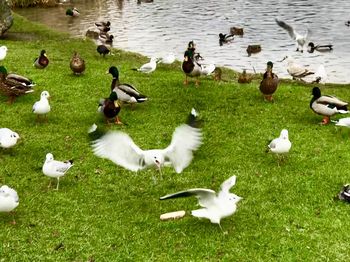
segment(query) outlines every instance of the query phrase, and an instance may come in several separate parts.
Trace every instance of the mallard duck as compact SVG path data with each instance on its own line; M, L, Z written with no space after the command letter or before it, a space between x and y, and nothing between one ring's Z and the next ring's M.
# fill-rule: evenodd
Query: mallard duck
M14 210L19 204L19 198L17 193L14 189L7 186L8 185L4 185L0 187L0 212L10 212ZM10 223L15 224L16 224L16 221L14 220Z
M75 8L69 8L66 10L66 14L67 16L76 17L80 15L80 13L77 8L73 7Z
M243 69L242 73L239 75L238 79L238 83L250 83L252 79L251 76L250 76L246 73L246 69Z
M214 73L213 78L215 81L221 81L222 79L222 72L221 68L217 67L216 67L213 73Z
M231 27L230 30L230 34L235 35L243 36L244 35L244 31L243 28L233 27Z
M113 35L105 34L100 34L99 36L99 40L104 43L109 44L111 44L113 41L114 37Z
M155 71L157 64L157 60L159 60L155 57L151 57L150 62L147 63L142 65L140 68L133 68L134 71L137 71L149 74L150 73L154 71Z
M95 22L95 25L100 32L104 32L105 33L109 31L110 29L110 25L111 25L110 21L105 22L103 21L99 22Z
M70 67L74 74L80 74L84 72L85 68L85 63L84 59L81 58L77 52L74 52L73 56L70 62Z
M195 84L199 86L199 82L198 78L202 73L202 67L194 58L193 53L189 50L187 50L184 55L184 59L182 63L182 69L185 74L185 79L184 84L186 85L188 84L188 80L187 78L188 76L192 77L196 77L196 80Z
M350 20L349 20L345 22L345 24L346 26L350 26Z
M45 116L50 112L51 108L48 100L50 97L49 93L48 91L44 91L41 93L40 100L36 102L35 102L32 108L32 112L37 115L37 120L39 120L39 118L41 115ZM47 116L46 119L47 121Z
M0 61L5 59L5 58L7 54L7 50L8 50L6 46L1 46L0 49Z
M279 20L276 18L275 20L278 25L287 31L290 37L295 41L296 45L296 51L304 52L303 51L304 47L306 43L307 38L309 33L309 29L307 29L307 32L303 35L302 35L297 32L296 32L294 28L283 21Z
M85 35L87 36L85 37L89 37L94 39L98 39L100 34L100 33L91 29L88 29Z
M267 67L266 71L263 76L263 80L261 81L259 89L265 98L266 100L271 101L273 100L272 96L273 94L276 90L277 89L279 80L278 81L278 76L272 72L273 64L270 60L268 63L267 61Z
M106 120L107 124L109 124L109 120L114 118L115 120L115 124L122 124L122 123L119 118L118 115L121 109L121 108L118 102L118 96L116 92L114 91L112 91L109 97L110 98L102 99L101 99L99 104L98 111L103 114Z
M119 81L119 73L118 69L114 66L111 66L113 67L110 67L108 73L110 73L113 77L112 83L111 85L111 89L112 93L113 91L117 93L118 98L120 102L132 104L139 103L146 101L148 98L140 93L135 87L129 84L122 83L122 85Z
M35 92L32 88L34 85L33 81L23 76L22 76L15 74L9 73L11 74L7 74L7 70L4 66L0 66L0 90L4 95L9 97L8 103L13 103L16 98L16 97L30 93Z
M41 50L40 55L39 57L34 60L34 66L39 69L43 69L47 67L49 63L49 60L46 54L46 51L45 50Z
M312 42L309 42L308 46L308 50L306 50L310 53L313 53L315 50L321 52L328 52L333 50L333 46L332 44L324 45L316 45Z
M249 57L252 54L259 53L261 50L261 45L257 45L258 44L254 45L248 45L247 49L246 50L248 54Z
M320 89L318 87L314 87L312 91L313 96L310 102L310 108L317 114L324 116L323 120L322 120L321 124L325 125L329 123L330 121L330 117L334 115L339 113L343 114L348 113L348 111L347 107L348 103L341 100L333 96L323 95L322 97Z
M104 45L98 45L97 47L97 51L101 56L102 54L104 58L109 52L110 54L110 49L109 49Z
M221 47L223 44L232 42L234 39L234 35L232 34L229 35L225 34L219 33L219 43Z

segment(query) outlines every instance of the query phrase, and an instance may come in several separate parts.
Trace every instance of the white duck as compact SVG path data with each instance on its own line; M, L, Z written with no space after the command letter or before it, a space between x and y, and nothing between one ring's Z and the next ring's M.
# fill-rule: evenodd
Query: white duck
M40 99L39 101L35 102L32 108L33 113L37 115L37 119L39 119L39 116L44 115L45 115L50 112L51 108L48 100L50 97L49 92L47 91L43 91L41 94Z
M14 132L10 129L6 128L0 128L0 147L5 148L10 148L17 144L17 140L21 137L19 137L18 133Z
M0 187L0 212L10 212L16 208L18 206L19 202L19 198L17 192L13 189L7 186L8 185L4 185ZM16 223L14 219L12 223L14 224Z
M143 65L138 69L133 69L133 70L149 74L150 73L154 71L155 71L157 65L156 61L157 63L157 59L156 57L152 57L149 62Z
M211 189L197 188L187 190L171 194L166 195L160 198L160 200L163 200L180 197L195 196L198 198L198 202L202 209L192 210L191 214L196 217L201 218L205 218L209 219L213 223L218 224L221 229L220 221L224 218L230 216L234 214L237 208L237 204L242 198L228 191L234 186L236 182L236 176L232 176L221 184L221 190L217 193Z
M288 131L287 129L283 129L281 132L279 137L274 139L269 143L268 147L268 151L277 154L284 154L288 153L291 148L292 145L289 139Z
M57 185L56 190L58 190L59 186L59 181L60 177L64 176L67 171L73 166L73 160L69 160L64 162L55 160L53 156L50 152L46 155L46 159L42 168L42 170L45 175L50 177L57 178ZM51 184L51 180L49 186L49 188Z

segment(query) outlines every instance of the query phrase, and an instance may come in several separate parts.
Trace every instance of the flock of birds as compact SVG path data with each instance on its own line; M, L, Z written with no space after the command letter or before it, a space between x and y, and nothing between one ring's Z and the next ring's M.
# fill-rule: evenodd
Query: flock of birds
M147 168L154 167L158 169L162 177L162 166L172 166L176 173L180 173L189 166L193 158L193 152L199 148L202 142L202 134L196 110L192 109L186 123L177 127L173 133L170 145L163 149L156 149L144 150L137 146L127 133L116 131L111 131L101 134L91 144L93 152L98 157L107 159L124 168L135 172ZM236 176L232 176L222 183L221 190L217 193L211 189L195 188L166 195L159 199L164 200L180 197L195 196L198 200L198 204L203 208L191 211L194 217L206 218L220 226L221 219L232 215L236 210L237 204L242 198L229 192L236 182ZM112 121L116 124L123 124L118 116L123 103L132 104L145 102L149 99L136 89L133 85L120 82L118 68L112 65L108 71L112 78L111 88L109 97L100 100L98 110L104 117L108 125ZM196 86L199 86L198 76L214 74L214 80L221 80L221 71L213 64L205 64L204 60L196 50L195 42L190 41L185 52L181 67L185 75L184 85L189 84L188 77L196 77ZM310 108L316 113L323 116L322 124L329 124L331 115L348 113L347 103L333 96L322 95L319 87L314 87L312 91L313 96L310 102ZM5 66L0 66L0 92L9 97L8 103L13 103L16 97L33 92L33 81L23 76L7 72ZM52 153L47 153L42 169L43 175L57 179L56 191L59 189L59 180L73 165L73 160L63 161L55 160ZM268 101L273 101L272 95L276 91L279 81L278 76L273 73L273 63L269 60L259 88L264 98ZM10 212L18 206L19 198L16 190L4 185L0 189L0 212ZM287 129L283 129L278 137L272 140L267 147L267 151L282 156L288 153L292 146ZM37 121L47 120L47 115L51 109L49 101L50 95L48 91L43 91L40 96L40 100L34 103L31 111L37 115ZM113 36L108 34L110 30L110 22L95 22L96 30L88 30L86 35L91 37L98 38L106 43L113 41ZM133 70L149 74L155 71L158 63L171 64L176 60L174 54L169 54L161 58L152 57L149 62ZM304 35L299 34L288 24L276 18L276 23L287 31L296 44L296 50L302 52L306 43L308 32ZM8 128L0 128L0 147L6 149L15 146L20 136ZM299 79L314 73L295 64L291 58L286 58L288 62L288 71L293 77ZM85 61L75 51L70 62L70 68L74 74L79 75L85 71ZM228 43L233 40L234 35L243 35L243 29L232 27L229 35L219 34L220 45ZM49 64L49 60L44 49L32 64L39 69L45 69ZM311 41L308 46L311 52L323 49L331 50L333 45L314 45ZM97 52L104 56L112 52L105 44L97 45ZM183 216L185 212L175 213L162 214L161 219L172 219ZM350 186L345 185L339 197L343 199L350 199ZM350 117L337 120L335 125L350 127ZM5 59L7 52L7 46L0 46L0 61ZM75 8L66 10L66 15L73 16L79 16L79 11ZM88 132L93 135L99 131L95 123ZM249 52L253 53L260 48L251 46ZM244 83L243 78L238 78L239 83Z

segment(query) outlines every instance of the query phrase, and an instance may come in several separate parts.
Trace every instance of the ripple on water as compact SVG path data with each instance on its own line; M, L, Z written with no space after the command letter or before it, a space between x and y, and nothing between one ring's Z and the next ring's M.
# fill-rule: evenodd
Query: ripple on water
M267 61L275 61L274 71L281 77L289 78L284 63L277 62L287 55L292 55L299 64L308 65L312 69L316 69L319 64L324 64L328 73L329 82L340 83L350 83L350 60L347 56L350 52L350 28L345 26L344 22L350 19L347 12L350 8L350 1L335 0L331 6L327 1L311 0L306 1L274 0L265 1L229 0L216 1L204 0L172 0L157 0L153 3L136 4L136 1L110 0L93 1L75 0L74 4L81 12L81 16L75 19L64 16L67 5L48 9L32 8L15 10L20 14L32 20L41 22L59 30L71 32L74 36L83 36L88 28L93 27L96 20L110 20L112 25L111 32L116 38L113 44L115 47L137 52L150 56L157 55L161 53L174 52L177 58L181 61L188 42L192 40L196 41L198 51L208 60L222 66L226 66L238 70L246 69L251 72L254 66L257 72L263 72ZM317 52L310 54L306 52L302 54L295 52L295 45L284 30L276 25L275 20L276 16L286 21L302 33L309 27L311 34L310 40L316 43L325 44L331 43L335 46L332 52L322 54ZM231 45L218 46L218 33L228 33L231 26L244 27L245 37L236 37ZM262 45L262 51L249 57L245 50L249 44L258 44Z

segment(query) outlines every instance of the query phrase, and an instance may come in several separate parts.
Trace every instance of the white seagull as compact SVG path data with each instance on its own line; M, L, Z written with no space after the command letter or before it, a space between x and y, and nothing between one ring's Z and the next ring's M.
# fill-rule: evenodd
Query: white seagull
M5 59L5 58L7 54L7 50L8 50L6 46L1 46L0 49L0 61Z
M5 148L10 148L17 144L17 140L21 137L19 137L18 133L14 132L10 129L6 128L0 128L0 147Z
M281 132L279 137L274 139L269 143L268 147L268 151L271 151L272 153L279 154L283 154L288 153L291 148L291 143L289 140L288 134L288 130L287 129L283 129Z
M149 62L143 65L138 69L133 69L133 70L145 73L150 73L154 71L155 71L157 65L156 61L157 63L157 59L156 57L152 57Z
M13 189L7 186L8 185L4 185L0 187L0 212L10 212L13 210L18 206L19 202L19 198L17 192ZM11 223L15 224L16 223L15 220Z
M160 198L160 200L163 200L180 197L195 196L198 198L198 203L202 208L200 209L190 211L192 215L199 218L205 218L209 219L213 223L218 224L221 229L220 223L221 219L230 216L234 214L237 208L237 204L242 198L228 191L234 186L236 182L236 176L232 176L221 184L221 190L216 195L216 192L210 189L198 188L191 189L171 194L166 195Z
M315 73L311 71L310 71L306 68L296 63L292 57L286 56L280 62L284 61L285 59L287 62L287 71L293 78L294 79L300 79L300 80L304 77L310 75Z
M58 190L59 186L59 181L60 177L64 176L67 171L73 166L73 160L69 160L64 162L55 160L53 156L50 152L46 155L46 159L44 164L42 168L43 173L47 176L55 178L57 178L57 185L56 190ZM49 186L49 188L51 184L51 180Z
M294 28L283 21L279 20L276 18L275 20L278 25L287 31L290 36L296 43L296 51L300 51L303 52L304 46L306 44L308 35L310 34L309 29L307 29L307 32L303 35L302 35L297 32L296 32Z
M177 173L181 173L190 163L193 157L193 151L197 150L201 144L202 137L200 129L195 127L195 110L193 109L191 113L192 119L194 123L183 124L177 127L173 133L170 145L164 149L142 150L135 144L128 134L118 131L113 131L109 132L97 140L93 141L92 146L94 154L99 157L108 159L114 162L114 163L132 171L137 171L142 170L148 167L155 166L161 171L161 167L165 165L172 165Z
M170 54L167 54L158 59L158 63L168 64L172 64L175 60L176 59L174 54L172 53L168 53Z
M335 123L336 126L341 126L345 127L350 128L350 117L344 117L346 118L341 118L337 120L330 120Z
M40 115L45 115L50 112L51 108L49 103L48 100L50 97L49 93L48 91L44 91L41 93L40 100L36 102L35 103L32 108L33 113L37 114L37 119L38 119Z

